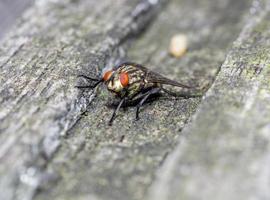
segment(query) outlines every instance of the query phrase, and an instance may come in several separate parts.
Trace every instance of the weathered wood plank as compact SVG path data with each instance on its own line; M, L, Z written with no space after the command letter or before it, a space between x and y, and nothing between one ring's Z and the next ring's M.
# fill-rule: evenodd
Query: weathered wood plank
M191 124L184 129L183 133L187 137L181 137L177 147L157 173L158 179L153 185L150 191L149 199L233 199L270 199L270 164L269 160L270 146L270 109L269 105L270 97L270 1L256 1L253 5L245 27L227 57L213 85L202 102Z
M1 40L4 35L14 24L17 18L20 17L24 10L26 10L32 3L33 5L33 0L25 0L21 1L19 0L7 1L4 0L0 1L0 20L1 18L0 25L0 38Z
M144 199L150 185L155 179L156 171L174 147L178 137L182 135L181 130L189 120L200 102L200 99L177 99L163 98L146 106L142 109L140 121L135 122L135 108L129 108L125 111L121 111L112 127L107 127L107 122L113 110L105 106L109 97L101 88L97 93L97 97L88 108L87 116L83 116L81 120L70 130L67 138L63 138L61 147L48 165L48 169L56 171L61 177L59 183L47 192L40 192L36 199L72 199L76 198L83 199ZM211 0L202 2L187 0L183 1L171 1L156 21L139 39L134 41L129 45L124 45L123 49L127 52L127 57L123 59L144 63L151 68L177 80L192 84L210 85L224 60L230 43L236 39L242 27L244 15L249 11L250 1L218 1L215 5ZM181 31L191 38L189 52L181 59L175 59L169 56L167 51L170 37ZM228 9L232 13L228 17Z
M60 138L81 118L81 113L92 100L94 96L93 92L81 94L74 88L77 73L96 74L104 66L113 53L116 54L119 44L136 34L149 23L160 6L164 1L137 1L120 0L113 3L109 1L83 1L37 1L36 5L26 13L21 21L1 46L0 67L1 71L0 82L1 87L0 92L0 159L1 163L0 170L0 199L31 199L38 189L50 180L56 180L57 176L52 173L41 173L60 145Z
M251 1L241 0L218 0L214 3L210 0L199 1L193 0L172 0L152 25L148 26L164 1L147 0L142 1L120 0L113 3L109 1L41 1L27 12L17 27L7 38L0 49L0 162L0 199L145 199L150 186L149 199L169 199L206 197L213 198L217 193L209 188L219 186L222 197L227 197L227 186L242 183L238 175L249 175L247 171L242 172L240 167L251 164L249 155L254 156L253 162L264 169L259 179L265 182L264 176L269 171L261 165L267 162L267 157L260 156L268 153L267 144L252 154L248 144L256 145L255 141L267 142L267 125L260 132L265 138L256 140L251 131L257 130L255 126L229 126L242 116L241 121L261 125L262 119L269 120L269 110L261 111L261 105L267 105L269 84L266 78L269 74L265 69L257 75L250 75L254 70L254 66L262 67L262 61L268 62L267 51L262 51L263 47L268 47L268 8L257 2L267 3L268 1L254 1L251 11L257 11L249 21L248 16ZM109 95L100 88L97 92L91 91L78 92L74 87L77 73L97 75L105 65L113 65L124 60L131 60L145 64L151 68L177 80L207 88L215 78L224 59L228 48L240 31L245 20L248 24L235 44L220 72L214 85L208 93L191 124L181 132L200 103L201 99L178 99L162 98L142 108L141 121L134 122L135 114L132 107L120 113L112 127L107 127L107 121L113 111L105 105ZM167 50L170 37L179 32L184 32L190 39L189 53L180 60L169 56ZM230 70L242 64L245 70L249 66L248 73L231 77ZM215 179L215 169L225 181L224 186ZM258 194L264 194L262 184L258 184ZM193 168L189 171L177 171L184 168L190 164ZM250 114L258 115L259 110L263 115L255 119ZM221 123L208 127L208 123L215 124L220 118ZM181 142L173 152L178 137ZM248 55L259 50L260 55ZM250 182L242 187L248 190ZM189 191L194 191L195 196L190 196ZM245 135L241 130L247 130L249 134ZM226 166L232 167L228 171L224 170ZM131 40L133 36L141 38ZM225 129L224 134L217 134ZM233 112L242 111L240 115ZM87 110L86 115L80 114ZM147 27L147 32L141 32ZM231 114L237 117L231 119Z

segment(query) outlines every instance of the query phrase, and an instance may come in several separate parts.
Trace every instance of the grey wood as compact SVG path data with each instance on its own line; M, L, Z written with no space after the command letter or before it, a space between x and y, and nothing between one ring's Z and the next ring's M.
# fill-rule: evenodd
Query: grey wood
M165 160L164 164L156 174L158 178L150 190L148 199L214 199L223 200L256 199L265 200L270 198L270 165L269 161L270 149L269 143L270 123L270 109L269 105L270 97L270 42L270 22L270 1L259 1L254 3L243 30L229 52L214 83L203 99L191 123L183 131L184 137L180 138L179 143L173 153Z
M228 197L232 199L267 198L267 185L269 110L266 105L269 100L269 72L268 68L269 62L269 1L223 0L211 1L181 0L161 1L149 0L85 1L68 1L38 1L29 9L3 42L0 49L0 177L0 199L121 199L224 199ZM135 121L136 107L121 108L113 126L108 127L107 123L113 111L107 104L113 102L112 97L102 86L96 90L77 90L74 86L84 82L75 75L82 74L98 77L105 66L112 66L127 60L144 64L151 69L185 84L198 85L202 91L207 91L205 97L188 99L172 98L164 95L155 101L145 104L141 109L139 121ZM181 59L172 58L168 52L169 39L176 33L186 34L189 39L189 50Z
M7 31L15 24L16 20L20 17L24 10L25 10L33 4L35 2L32 0L11 0L13 1L7 0L1 0L0 3L0 39L2 39Z
M162 1L132 1L122 0L113 2L107 1L88 1L37 1L35 5L25 13L22 19L4 41L1 46L1 55L0 62L1 72L0 81L1 85L0 94L0 131L0 158L1 162L0 171L1 176L0 185L0 199L32 199L40 188L51 180L56 181L58 176L53 173L44 171L56 151L61 145L61 138L65 136L67 132L81 117L82 113L95 96L93 92L81 93L74 87L76 83L76 75L80 73L97 75L113 53L117 54L119 45L137 33L148 24L155 14Z

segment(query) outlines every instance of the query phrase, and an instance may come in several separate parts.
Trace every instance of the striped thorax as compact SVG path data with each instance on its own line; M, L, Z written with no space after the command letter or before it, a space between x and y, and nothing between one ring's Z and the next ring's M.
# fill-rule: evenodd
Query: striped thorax
M145 84L144 80L146 73L138 68L138 67L132 64L125 64L121 65L117 68L113 70L107 72L103 75L103 79L104 79L107 86L108 90L118 95L118 96L122 96L125 95L130 97L140 92L141 88L143 88Z

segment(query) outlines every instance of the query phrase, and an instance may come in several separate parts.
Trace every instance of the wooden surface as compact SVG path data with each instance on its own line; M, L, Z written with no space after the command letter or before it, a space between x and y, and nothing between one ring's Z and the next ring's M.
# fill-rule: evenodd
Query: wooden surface
M135 0L99 1L41 1L28 10L2 43L0 50L0 177L0 199L118 199L269 199L270 180L269 143L270 100L269 67L269 40L270 36L269 13L270 2L266 0L256 1L212 0L173 0L169 1ZM170 98L165 95L143 107L140 121L135 121L135 107L121 110L112 127L106 125L113 110L107 105L113 97L102 87L97 90L78 91L74 86L83 81L77 79L76 75L81 73L97 77L105 66L112 66L127 60L144 64L149 68L176 80L192 85L198 85L205 93L203 98L183 99ZM181 59L172 58L168 52L169 38L178 33L186 34L189 39L189 50Z
M20 17L24 10L25 10L33 4L35 2L32 0L1 0L0 3L0 39L4 37L5 33L7 33L9 29L13 26L16 20Z

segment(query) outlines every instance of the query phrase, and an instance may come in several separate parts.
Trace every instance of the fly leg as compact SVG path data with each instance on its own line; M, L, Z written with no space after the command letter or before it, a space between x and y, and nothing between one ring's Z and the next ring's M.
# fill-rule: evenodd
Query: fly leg
M111 118L110 118L109 122L109 126L111 126L113 121L114 120L116 115L124 102L125 102L126 98L122 98L117 107L114 111Z
M174 92L173 92L162 87L161 90L170 95L176 97L182 97L187 99L190 98L202 97L202 94L192 94L185 92L178 93Z
M75 87L80 89L89 88L93 89L97 87L102 81L103 83L103 80L98 80L94 85L90 85L80 86L75 86Z
M150 90L142 96L140 97L144 97L142 99L137 106L136 115L136 120L140 119L139 118L139 110L140 108L150 95L156 94L156 93L160 92L161 89L159 88L154 88Z
M97 82L93 85L78 86L75 86L75 87L80 89L89 88L93 89L98 86L102 81L103 83L103 80L102 79L98 79L90 77L83 75L79 75L76 77L81 77L86 79L90 81L95 81Z
M79 78L80 77L87 79L91 81L99 81L100 79L89 77L85 75L79 74L81 75L76 76Z

